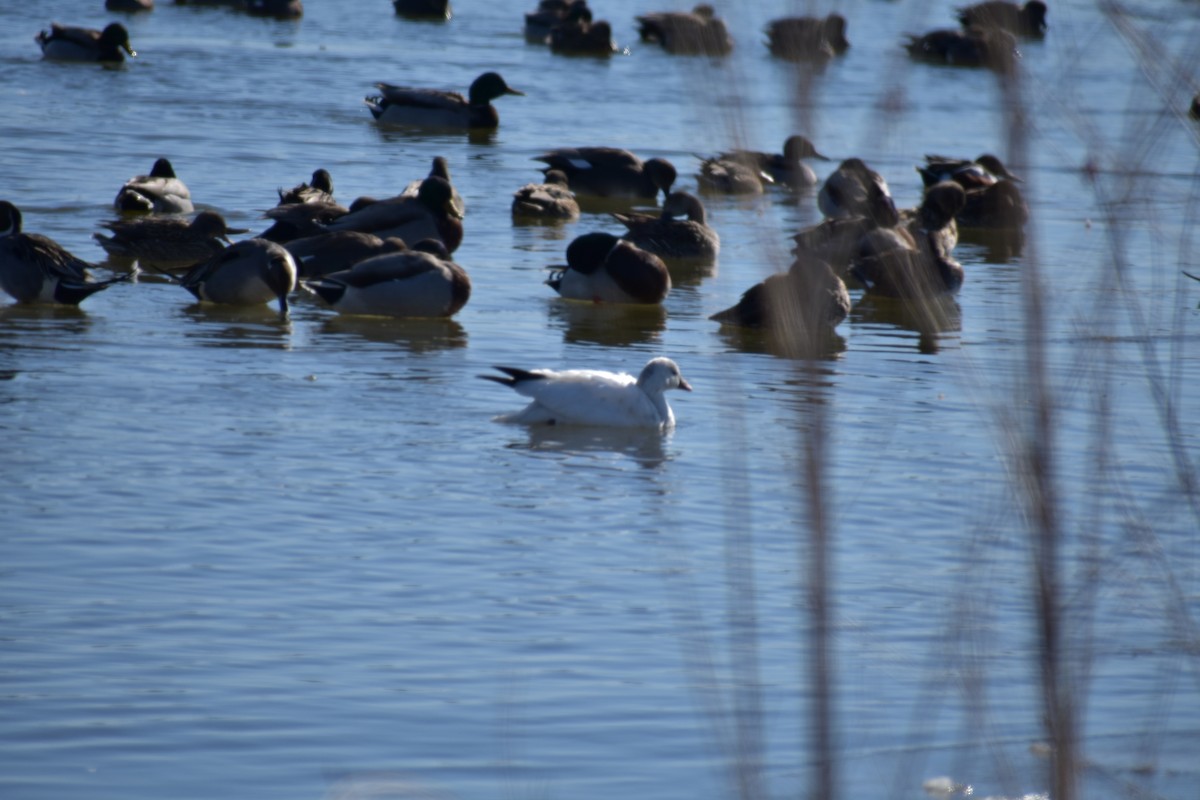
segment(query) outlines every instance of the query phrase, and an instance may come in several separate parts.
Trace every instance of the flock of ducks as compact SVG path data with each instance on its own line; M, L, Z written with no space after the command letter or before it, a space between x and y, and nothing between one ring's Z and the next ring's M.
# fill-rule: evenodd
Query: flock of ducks
M248 230L230 228L216 211L196 211L189 190L166 157L120 186L112 204L121 218L101 224L109 233L93 235L111 259L161 273L203 302L250 306L275 301L286 315L290 293L302 287L339 313L401 317L449 317L470 300L471 279L452 258L463 237L463 203L440 156L427 175L388 199L360 198L345 208L334 200L332 176L322 168L293 189L279 191L279 204L265 213L272 224L255 237L235 242L228 237ZM829 334L850 312L849 284L875 295L920 302L959 290L965 275L952 256L960 225L1000 230L1019 236L1028 216L1016 177L993 154L967 159L930 156L917 168L925 188L921 205L898 211L883 178L858 158L844 159L822 182L805 160L828 161L805 136L788 137L778 154L734 149L701 160L696 180L701 194L758 194L777 186L793 189L815 188L824 220L795 234L791 268L749 288L735 305L712 316L720 324L779 331L801 322L802 335ZM565 299L597 303L658 304L670 293L672 266L715 262L721 246L698 196L676 188L677 168L665 158L641 159L627 150L597 146L553 149L538 156L545 178L515 190L511 209L514 223L559 222L579 218L581 202L622 208L610 214L624 231L583 233L568 244L565 264L554 266L546 283ZM669 358L651 359L639 377L588 370L563 371L498 368L505 376L484 376L533 399L528 408L502 418L511 422L669 427L675 421L663 391L692 388ZM76 304L134 274L93 282L87 272L94 267L44 236L24 232L21 212L12 202L0 201L0 288L20 303ZM522 94L495 72L484 72L462 93L380 83L364 103L379 123L458 129L496 128L500 121L492 100ZM1019 5L991 0L961 11L962 30L945 29L910 39L913 56L969 66L996 66L986 58L970 56L968 41L998 41L1043 34L1047 8L1038 0ZM608 23L594 21L586 0L544 0L526 17L525 36L565 53L615 53ZM641 37L675 53L723 55L733 47L726 28L709 5L686 12L660 12L637 17ZM848 48L844 17L773 20L767 30L771 52L780 57L820 62ZM105 62L135 55L124 26L114 22L101 31L54 25L36 37L46 59ZM450 14L446 3L395 0L397 13ZM239 0L241 10L273 8L283 16L298 5ZM660 202L661 213L635 213L627 206Z

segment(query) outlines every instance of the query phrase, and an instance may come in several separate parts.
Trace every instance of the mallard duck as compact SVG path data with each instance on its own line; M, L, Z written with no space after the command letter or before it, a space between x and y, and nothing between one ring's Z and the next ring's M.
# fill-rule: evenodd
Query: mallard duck
M1030 37L1039 37L1045 34L1047 26L1046 22L1047 6L1042 0L1029 0L1022 5L1006 0L989 0L958 9L957 16L963 26L996 27L1001 28L1013 34Z
M229 228L221 215L213 211L203 211L190 221L168 217L147 217L107 222L100 225L113 233L111 237L98 233L92 235L110 256L137 260L142 266L166 267L195 264L209 258L223 250L230 234L247 233L245 229Z
M580 212L579 204L569 188L569 182L565 172L552 169L546 172L544 183L528 184L515 191L512 206L512 214L515 219L528 219L562 221L579 218Z
M634 17L639 26L639 35L643 41L659 43L668 53L719 56L731 53L733 45L724 21L717 17L712 6L706 3L698 4L691 12L656 12Z
M360 207L330 222L325 228L330 231L351 230L375 234L381 238L396 237L408 242L418 242L424 239L439 239L446 247L448 252L453 253L461 243L463 236L462 214L455 205L453 188L447 180L436 176L423 179L416 197L400 195L382 200L361 203Z
M967 190L991 185L1001 179L1018 180L1017 176L1010 172L1000 159L994 155L985 153L973 160L960 159L935 155L925 155L926 165L916 167L926 188L945 180L953 180Z
M277 300L281 316L288 314L288 295L297 286L297 269L294 259L284 247L266 240L254 238L237 242L201 263L197 264L181 277L168 276L194 295L199 301L227 305L250 306Z
M456 92L398 86L386 83L375 84L382 94L365 98L365 102L376 120L389 124L399 124L446 128L496 128L499 124L499 116L491 101L504 95L525 95L509 86L497 72L486 72L472 82L466 98Z
M801 159L810 158L826 161L831 160L818 152L810 140L800 135L794 135L785 140L781 154L739 149L729 151L719 154L717 158L727 161L737 161L753 168L757 173L769 176L773 182L796 188L801 188L816 185L818 181L817 174Z
M449 0L393 0L394 11L397 15L419 19L442 20L449 20L452 15L452 11Z
M469 300L471 289L470 279L462 267L453 262L440 241L424 239L411 250L374 256L359 262L349 269L305 282L305 286L314 292L339 313L348 314L399 317L449 317L458 312Z
M598 232L578 236L566 250L567 264L553 267L554 271L546 283L564 298L597 302L639 304L655 304L663 302L671 287L671 279L665 263L657 256L611 234Z
M920 36L910 35L905 46L911 57L917 60L953 66L986 68L1001 74L1011 73L1016 59L1019 55L1013 35L1002 29L973 26L964 30L948 29L938 29Z
M279 202L280 206L296 203L334 203L332 178L329 172L323 168L319 168L312 173L311 182L303 182L290 189L278 188Z
M112 22L101 31L82 27L63 26L53 22L48 31L42 31L35 38L42 50L44 59L64 61L87 62L122 62L126 52L131 57L136 57L136 53L131 47L127 30L121 23Z
M810 329L814 326L834 328L849 315L851 301L845 283L830 265L822 260L806 256L798 259L787 272L775 274L746 290L735 305L710 316L710 319L728 325L752 328L773 328L783 333L793 326L799 331Z
M846 19L838 13L831 13L826 18L804 17L789 17L772 20L766 28L768 39L767 45L772 55L789 60L822 64L850 48L846 35Z
M149 174L135 176L126 181L114 199L114 207L120 212L173 213L191 213L194 209L189 190L185 183L178 178L170 161L165 158L158 158L154 163Z
M667 159L653 158L643 161L627 150L608 147L557 148L534 158L548 165L547 171L551 169L559 170L567 176L570 188L577 194L606 198L637 199L656 199L659 191L668 194L677 176L676 168Z
M527 41L541 44L545 44L550 33L554 26L568 19L574 9L573 16L577 19L591 14L589 10L586 15L580 11L588 5L585 0L540 0L537 10L525 14L524 34Z
M332 231L289 241L284 246L293 256L297 264L299 279L312 279L348 269L359 262L371 257L387 253L404 252L407 248L405 241L394 237L383 239L372 234L355 231Z
M836 170L827 177L818 194L818 207L827 218L838 218L862 216L874 219L878 225L889 227L895 225L898 220L887 183L880 174L871 169L860 158L851 158L843 161Z
M593 21L591 10L584 4L573 4L568 8L565 19L552 27L546 40L552 52L560 54L586 56L610 56L620 50L613 39L611 24L605 20Z
M665 259L698 259L711 260L716 258L720 249L720 240L718 234L706 224L706 215L704 207L700 200L687 192L678 191L670 194L664 203L661 215L631 214L614 213L612 216L628 228L622 238L653 254ZM684 215L686 219L675 219Z
M995 184L966 192L964 205L957 215L958 224L965 228L983 228L997 230L1018 230L1023 228L1028 219L1029 214L1027 205L1019 188L1015 182L1008 180L1001 180Z
M572 425L669 429L675 425L675 417L664 395L670 389L692 390L676 363L668 358L659 357L649 360L637 378L625 373L578 369L559 371L545 369L527 370L500 366L494 367L506 376L483 375L479 377L508 386L524 396L532 398L532 402L521 411L497 417L496 421L523 424Z
M17 206L7 201L0 201L0 288L18 302L26 304L49 303L76 305L93 294L127 279L127 275L105 281L89 282L87 270L94 266L72 254L52 239L38 234L22 233L22 215Z

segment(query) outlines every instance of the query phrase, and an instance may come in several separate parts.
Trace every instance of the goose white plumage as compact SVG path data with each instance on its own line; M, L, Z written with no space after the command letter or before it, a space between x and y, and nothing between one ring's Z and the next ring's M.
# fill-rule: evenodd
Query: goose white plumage
M496 366L506 377L484 375L478 376L511 387L521 395L532 398L532 402L522 410L497 417L497 421L531 425L544 424L666 429L674 426L675 418L663 392L670 389L693 390L683 377L677 364L669 358L659 357L650 360L636 378L630 374L596 370L577 369L558 371L545 369L527 370Z

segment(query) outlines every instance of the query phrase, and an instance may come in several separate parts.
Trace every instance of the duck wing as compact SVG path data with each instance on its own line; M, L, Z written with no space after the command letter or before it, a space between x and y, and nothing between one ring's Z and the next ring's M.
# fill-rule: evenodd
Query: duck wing
M401 105L441 110L452 111L460 110L468 106L468 102L461 93L455 92L430 89L398 86L386 83L375 84L388 104Z

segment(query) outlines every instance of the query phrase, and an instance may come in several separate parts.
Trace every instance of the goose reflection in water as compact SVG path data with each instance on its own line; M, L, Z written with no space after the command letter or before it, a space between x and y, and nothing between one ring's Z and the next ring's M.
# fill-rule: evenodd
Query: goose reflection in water
M536 455L546 454L586 460L594 465L613 460L613 457L628 458L642 468L656 469L671 460L666 447L673 435L672 431L655 431L542 425L526 427L527 436L509 443L506 447L511 450L526 450Z
M563 329L564 340L571 343L591 343L612 346L650 343L658 339L666 327L667 312L661 304L632 305L592 303L560 300L549 302L549 315L551 324Z

